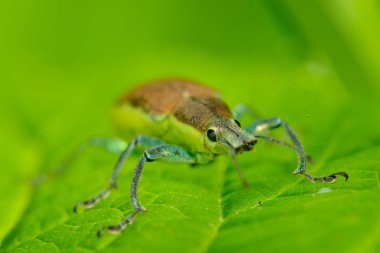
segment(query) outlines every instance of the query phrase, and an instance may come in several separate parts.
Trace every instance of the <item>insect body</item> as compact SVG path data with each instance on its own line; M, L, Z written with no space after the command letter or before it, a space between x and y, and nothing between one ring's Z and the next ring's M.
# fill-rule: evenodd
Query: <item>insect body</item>
M89 200L80 202L74 207L74 212L80 207L90 208L108 195L112 189L116 188L117 176L125 160L136 146L142 146L146 148L140 158L135 170L132 181L131 190L132 206L135 211L118 224L100 229L97 236L100 236L104 230L113 233L123 230L127 225L131 224L139 213L145 210L138 200L137 191L140 177L146 162L160 161L170 163L178 163L199 164L206 163L223 154L232 156L235 167L243 184L247 186L247 182L236 160L235 155L243 152L252 150L258 139L261 139L283 145L296 151L299 159L299 167L292 173L303 175L312 182L334 182L338 174L348 179L348 175L343 172L334 173L328 176L317 177L306 173L306 162L308 158L296 134L286 123L279 118L259 119L244 129L240 126L239 119L249 108L241 105L232 112L216 91L207 87L189 81L179 80L163 80L139 87L123 96L117 103L114 109L114 118L117 126L124 137L131 140L128 145L119 139L93 138L87 144L102 146L112 151L120 151L120 157L115 167L108 187ZM279 127L283 127L294 144L290 144L262 134L264 131Z
M211 157L216 154L228 153L230 148L242 150L254 145L256 138L251 134L239 127L233 118L232 113L226 104L219 98L219 94L212 89L189 82L171 80L173 81L162 81L141 87L129 93L121 99L115 110L115 119L118 126L124 133L137 135L142 134L157 138L166 143L177 145L193 153L204 153ZM134 118L129 116L134 114Z

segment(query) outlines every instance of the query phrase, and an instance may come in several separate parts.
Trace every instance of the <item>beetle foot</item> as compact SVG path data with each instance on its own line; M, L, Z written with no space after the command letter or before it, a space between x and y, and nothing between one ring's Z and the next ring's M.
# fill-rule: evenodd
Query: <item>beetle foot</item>
M311 175L306 173L302 173L306 178L312 182L316 182L331 183L335 182L337 180L337 176L341 176L345 178L345 180L346 182L349 178L348 174L344 172L337 172L327 176L319 176L319 177Z
M104 232L105 231L106 231L110 234L118 234L125 229L128 225L132 224L136 217L139 212L146 211L145 209L138 209L133 213L129 215L123 220L117 224L112 226L109 226L101 228L97 231L97 237L99 237L100 238Z
M346 182L349 178L348 174L344 172L337 172L335 173L334 173L328 176L324 177L322 181L328 183L332 183L336 181L338 175L344 177Z
M128 226L132 222L123 222L123 224L119 223L118 225L105 227L98 230L97 233L97 237L100 238L105 230L110 234L118 234Z
M108 188L106 189L101 191L99 194L88 200L79 202L74 206L73 210L76 214L80 208L81 207L86 208L84 209L89 209L93 207L98 203L99 203L101 199L103 199L107 198L110 192L110 188Z

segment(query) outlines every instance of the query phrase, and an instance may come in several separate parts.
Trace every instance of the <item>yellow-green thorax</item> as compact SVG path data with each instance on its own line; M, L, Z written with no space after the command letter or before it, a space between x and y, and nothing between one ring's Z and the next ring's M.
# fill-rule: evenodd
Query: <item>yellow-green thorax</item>
M113 114L116 125L123 136L127 139L132 139L138 135L142 134L157 138L167 143L181 146L192 152L209 152L203 145L203 137L201 132L190 125L184 123L175 118L173 115L156 115L147 113L141 108L136 107L126 103L125 104L117 106L113 109Z

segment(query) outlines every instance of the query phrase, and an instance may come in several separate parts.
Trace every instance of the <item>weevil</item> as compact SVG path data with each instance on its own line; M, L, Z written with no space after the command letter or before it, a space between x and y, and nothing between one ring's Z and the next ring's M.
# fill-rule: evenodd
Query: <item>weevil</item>
M93 145L103 147L109 151L116 152L120 155L114 169L107 188L88 200L79 202L74 208L75 213L80 207L89 208L94 206L102 199L106 198L112 190L116 189L118 175L126 159L137 146L141 146L145 148L139 159L133 175L130 193L133 212L117 224L99 229L96 235L100 236L105 231L112 233L120 232L133 222L138 214L146 210L138 200L138 186L143 169L148 162L181 163L186 163L191 165L208 163L220 155L228 155L232 157L233 164L244 186L249 185L236 159L236 155L253 149L259 139L280 144L295 151L298 157L299 165L293 173L302 175L312 182L322 182L333 183L339 175L348 180L348 174L344 172L337 172L327 176L316 176L306 173L306 164L309 158L296 134L290 126L279 117L258 119L243 129L238 121L243 115L252 111L247 105L241 105L232 110L228 106L221 98L216 90L191 81L175 79L157 81L140 86L122 96L117 102L113 110L113 117L117 127L131 141L127 143L121 139L103 138L98 137L92 138L80 146L75 155L87 147ZM292 143L286 142L264 134L270 130L282 126Z

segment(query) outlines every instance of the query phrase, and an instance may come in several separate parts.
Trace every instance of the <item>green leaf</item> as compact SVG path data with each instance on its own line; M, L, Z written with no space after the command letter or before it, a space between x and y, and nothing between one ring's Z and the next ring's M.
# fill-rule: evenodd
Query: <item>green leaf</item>
M181 2L170 0L146 3L118 1L114 6L95 1L55 3L42 0L15 5L12 1L1 1L0 57L5 60L0 69L0 110L2 117L0 128L1 149L0 202L0 252L284 252L380 252L380 165L379 66L378 29L380 22L376 1L269 1L239 2L231 6L228 1L209 2L199 1ZM115 224L132 211L129 193L132 174L141 150L128 159L119 178L119 188L94 208L75 214L72 209L77 202L87 199L106 187L117 157L96 149L88 149L63 173L52 173L61 160L82 141L93 135L114 136L108 115L113 103L122 92L141 82L168 75L181 76L201 80L220 90L230 106L243 102L250 104L265 116L281 116L297 131L306 149L317 162L308 168L311 174L324 175L343 170L351 176L347 183L341 178L334 184L309 183L304 177L290 174L298 166L294 152L260 141L253 152L242 154L238 159L251 185L249 189L243 189L228 157L220 157L213 163L198 167L153 163L146 164L139 190L139 199L146 209L123 233L96 238L96 231L101 227ZM277 129L272 134L286 140L283 130ZM241 122L245 126L253 120L248 117Z

